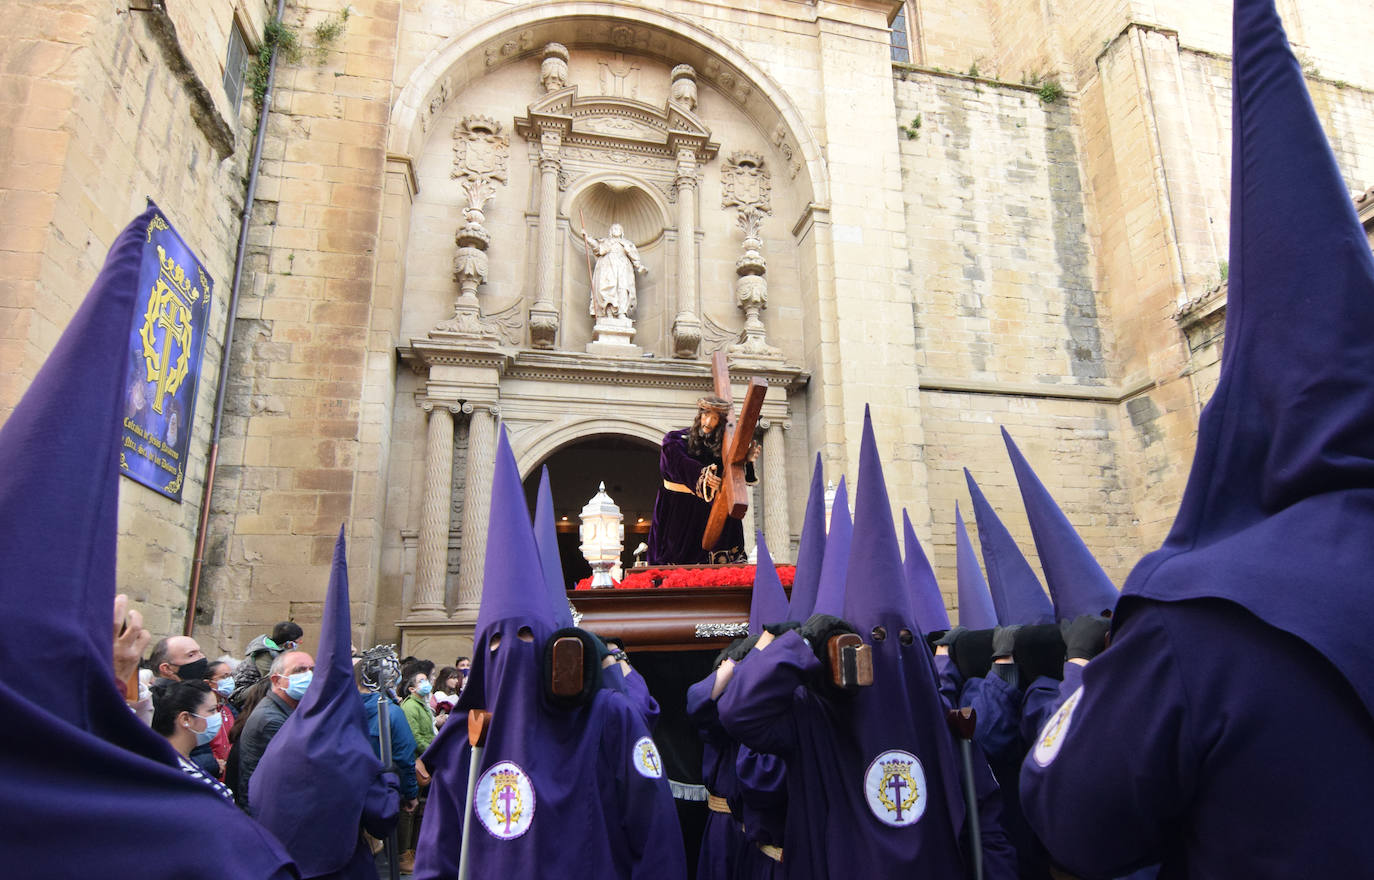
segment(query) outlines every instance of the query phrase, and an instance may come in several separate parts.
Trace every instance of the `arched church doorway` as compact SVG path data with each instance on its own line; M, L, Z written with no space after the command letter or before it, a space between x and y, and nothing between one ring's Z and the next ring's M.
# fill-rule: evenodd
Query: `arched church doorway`
M579 548L579 513L604 481L606 492L619 507L624 518L625 541L621 559L622 569L632 567L636 549L647 540L656 491L661 482L658 468L659 448L641 439L617 434L599 434L582 438L558 449L530 471L523 483L530 511L534 510L542 465L549 468L564 585L571 589L577 581L592 574Z

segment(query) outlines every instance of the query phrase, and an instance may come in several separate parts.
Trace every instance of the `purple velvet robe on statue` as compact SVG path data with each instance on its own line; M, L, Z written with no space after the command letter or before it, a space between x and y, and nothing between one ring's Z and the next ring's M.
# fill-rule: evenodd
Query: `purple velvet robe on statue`
M713 562L713 553L729 552L731 558L744 554L744 535L741 521L727 516L720 538L711 552L703 550L700 544L712 505L694 494L702 470L713 463L720 472L721 459L708 453L696 457L688 451L688 428L669 432L663 438L660 457L660 475L664 481L678 484L693 491L689 492L676 491L660 484L656 498L648 541L647 562L651 564L697 564ZM754 482L753 464L746 465L746 481Z

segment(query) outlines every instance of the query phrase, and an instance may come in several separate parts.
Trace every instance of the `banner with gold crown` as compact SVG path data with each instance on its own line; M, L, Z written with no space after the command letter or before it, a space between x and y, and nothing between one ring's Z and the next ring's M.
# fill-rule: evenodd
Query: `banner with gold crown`
M129 370L122 424L121 473L180 503L209 312L213 283L204 266L159 210L148 223L138 284L138 299L129 336Z

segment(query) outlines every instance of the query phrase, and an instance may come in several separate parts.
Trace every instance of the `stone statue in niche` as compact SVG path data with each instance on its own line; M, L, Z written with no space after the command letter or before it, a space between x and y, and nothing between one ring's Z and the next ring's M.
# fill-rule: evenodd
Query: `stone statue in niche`
M647 273L647 268L641 263L636 246L625 237L621 224L613 223L606 238L593 238L582 228L582 235L588 249L588 258L596 257L595 265L591 270L591 287L588 312L596 319L593 329L593 340L586 349L591 353L600 355L639 357L641 349L632 343L634 332L633 318L637 302L636 274Z
M647 273L647 268L640 262L637 247L625 237L620 223L611 224L607 238L598 239L590 237L584 227L582 234L590 253L597 257L591 277L590 314L597 318L634 318L637 288L635 273Z

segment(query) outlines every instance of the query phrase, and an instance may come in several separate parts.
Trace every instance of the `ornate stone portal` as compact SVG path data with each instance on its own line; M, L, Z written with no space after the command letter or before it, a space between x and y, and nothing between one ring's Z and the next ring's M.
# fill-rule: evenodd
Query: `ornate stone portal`
M533 348L554 349L563 317L558 310L558 247L560 223L572 221L559 217L560 190L575 194L610 183L620 190L652 193L651 204L676 207L654 221L653 237L668 231L676 242L676 263L665 309L672 314L673 355L684 358L696 358L701 336L700 304L697 283L698 178L704 165L716 157L719 146L694 112L696 104L695 72L686 64L673 69L669 100L659 108L635 99L627 79L639 69L615 64L606 65L605 88L613 94L582 98L576 85L552 89L566 78L560 73L567 60L567 50L557 43L544 48L540 85L550 90L527 108L527 115L515 120L515 130L529 141L538 170L536 273L530 316L530 340ZM639 356L640 350L631 343L633 326L625 326L630 316L593 314L597 319L596 336L588 350L601 355ZM640 244L626 218L610 217L608 221L627 223L627 238ZM579 269L563 261L564 274Z

